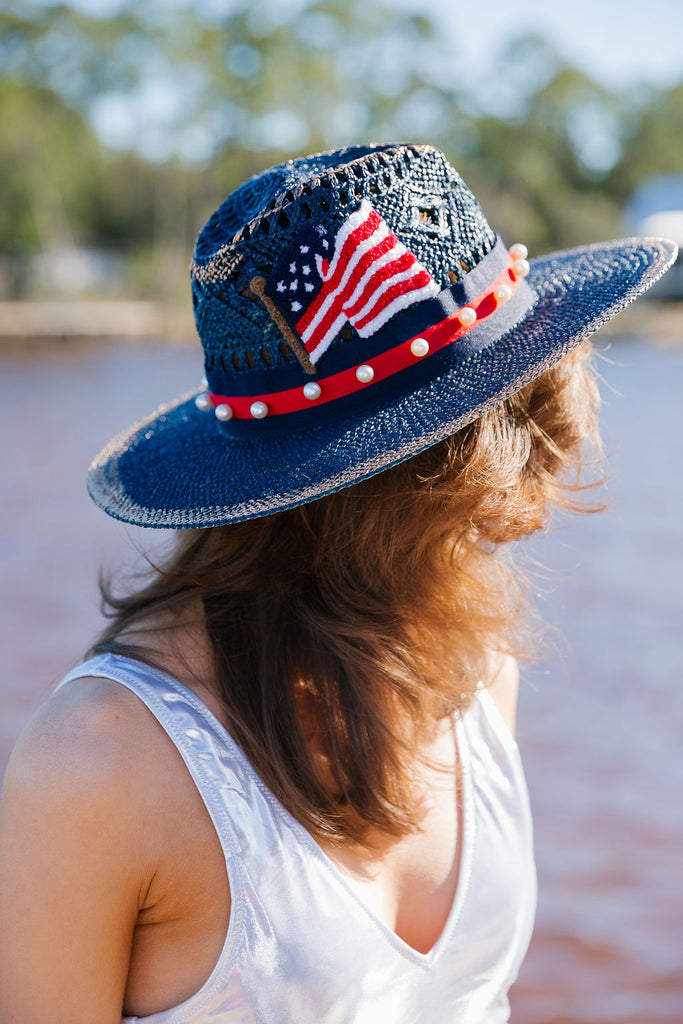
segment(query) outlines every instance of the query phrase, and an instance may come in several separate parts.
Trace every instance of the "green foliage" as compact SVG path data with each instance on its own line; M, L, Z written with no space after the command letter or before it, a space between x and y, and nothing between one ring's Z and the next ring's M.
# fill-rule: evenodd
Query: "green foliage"
M237 0L230 4L122 0L115 17L99 18L79 13L66 4L42 5L25 0L8 0L0 11L0 123L0 189L0 252L12 254L71 244L122 252L128 257L129 292L184 295L187 255L196 231L225 193L262 167L293 154L359 141L430 141L444 149L478 193L489 219L508 238L523 238L534 252L618 234L622 207L638 182L654 173L679 172L683 165L683 84L667 92L614 95L565 63L537 36L514 41L500 55L488 102L460 85L445 45L430 18L401 13L382 0Z
M65 107L62 101L50 90L5 80L0 82L0 121L3 127L0 154L0 189L4 198L0 210L0 238L4 246L35 246L51 240L65 241L71 237L71 215L76 213L82 191L97 172L98 146L91 131L80 114Z
M620 201L626 201L638 183L652 176L683 173L683 82L666 92L662 93L651 92L633 111L626 126L622 158L614 167L606 182L606 188Z

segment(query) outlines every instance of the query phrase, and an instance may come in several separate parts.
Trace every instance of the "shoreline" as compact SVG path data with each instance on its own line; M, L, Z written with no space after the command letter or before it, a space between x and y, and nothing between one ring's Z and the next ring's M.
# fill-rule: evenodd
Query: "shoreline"
M0 350L30 348L35 345L92 343L104 341L138 342L166 340L170 344L185 347L199 344L191 311L185 307L162 302L135 300L91 300L0 301Z
M32 302L0 302L0 351L28 350L36 346L93 344L107 341L139 343L164 341L173 346L193 347L199 344L191 312L187 308L160 302L133 300L93 300L79 301L51 300ZM602 336L625 339L636 339L667 347L683 347L683 301L644 299L629 307L599 330Z

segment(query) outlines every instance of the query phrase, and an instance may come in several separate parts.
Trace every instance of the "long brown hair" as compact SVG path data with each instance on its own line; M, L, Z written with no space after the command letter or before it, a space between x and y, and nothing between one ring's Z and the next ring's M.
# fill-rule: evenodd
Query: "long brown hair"
M414 764L414 740L439 719L466 708L494 650L523 654L528 634L524 583L500 547L537 531L547 523L551 506L581 507L579 474L585 440L596 437L598 397L585 343L536 380L447 439L394 468L325 498L272 516L224 527L180 532L171 558L140 591L121 597L103 593L111 620L92 652L138 653L129 640L131 627L143 628L160 613L178 615L199 597L214 662L215 681L232 733L265 783L288 810L317 837L362 842L372 827L396 837L418 826L420 814L409 783ZM302 721L302 707L315 723L317 752L323 751L324 772Z

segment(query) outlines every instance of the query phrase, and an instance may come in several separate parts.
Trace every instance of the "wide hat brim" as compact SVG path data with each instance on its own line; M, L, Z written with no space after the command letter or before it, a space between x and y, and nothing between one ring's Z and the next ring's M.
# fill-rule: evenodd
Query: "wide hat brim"
M196 528L222 525L281 511L321 497L373 475L412 456L448 436L537 377L651 286L676 258L676 244L664 239L626 239L557 252L532 260L528 281L539 299L522 320L484 348L413 390L318 426L264 437L230 437L213 417L195 407L195 391L162 408L112 441L93 462L88 474L88 489L95 502L113 517L136 525L161 528Z

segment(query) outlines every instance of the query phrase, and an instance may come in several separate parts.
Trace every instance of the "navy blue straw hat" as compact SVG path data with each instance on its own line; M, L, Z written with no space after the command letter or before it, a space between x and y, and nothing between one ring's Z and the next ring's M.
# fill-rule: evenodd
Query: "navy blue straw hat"
M204 348L206 380L202 386L159 410L109 444L89 468L89 489L94 501L115 518L147 527L208 527L271 514L321 497L377 473L438 442L532 380L648 288L675 259L676 245L664 239L625 239L558 252L528 261L524 245L507 246L489 227L474 196L440 152L428 146L389 145L349 148L280 164L250 179L226 199L199 234L192 265L192 288L197 328Z

